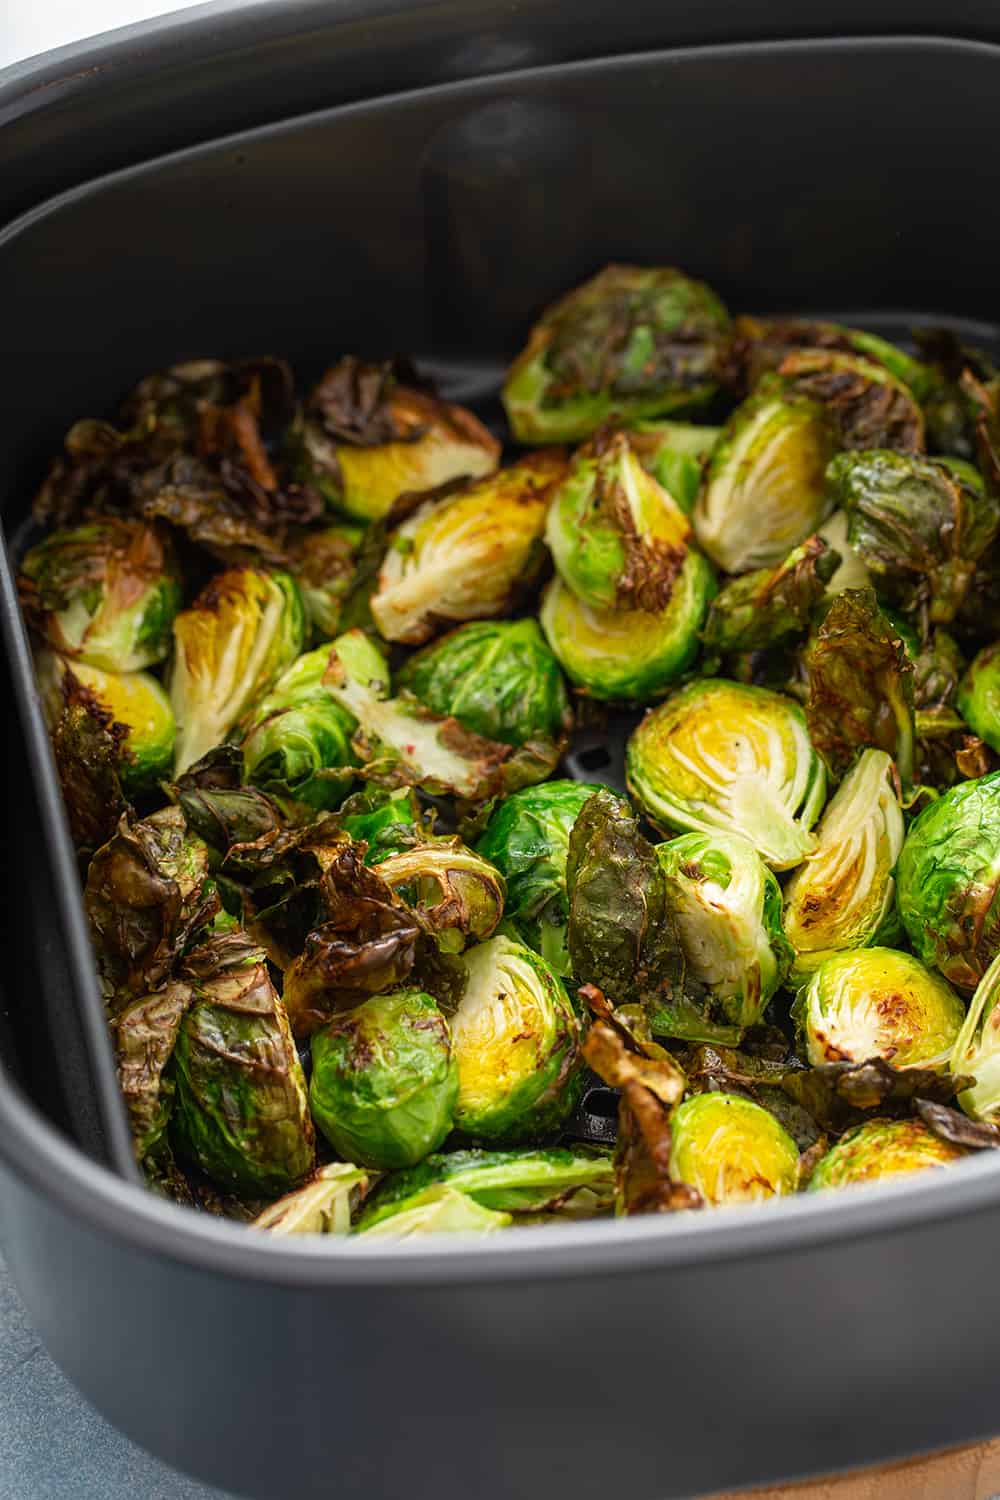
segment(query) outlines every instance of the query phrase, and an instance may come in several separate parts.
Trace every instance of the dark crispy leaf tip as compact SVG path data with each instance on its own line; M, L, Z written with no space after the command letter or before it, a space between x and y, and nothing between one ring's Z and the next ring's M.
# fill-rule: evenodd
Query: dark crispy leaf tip
M399 384L400 364L393 361L371 364L349 355L329 369L312 393L308 405L309 414L316 417L329 437L356 446L377 446L385 443L418 440L427 430L426 424L403 423L393 408L391 397Z
M109 839L129 806L121 787L120 773L123 766L131 757L126 747L129 728L118 722L67 666L62 678L63 707L52 731L52 746L74 844L80 856L89 856Z
M950 1106L921 1097L915 1100L915 1109L921 1120L939 1138L951 1144L973 1150L1000 1149L1000 1127L991 1123L975 1121Z

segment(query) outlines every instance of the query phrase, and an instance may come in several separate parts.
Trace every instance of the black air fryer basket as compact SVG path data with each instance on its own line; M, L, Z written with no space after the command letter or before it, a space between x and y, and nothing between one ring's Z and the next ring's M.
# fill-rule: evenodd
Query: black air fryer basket
M887 332L945 319L979 342L1000 344L995 142L1000 136L1000 21L990 4L843 0L835 26L803 6L471 0L285 4L211 5L0 73L0 282L6 298L2 510L8 541L19 546L44 459L77 415L109 409L140 373L200 354L289 353L307 377L336 351L413 352L452 396L489 414L503 365L545 302L610 260L678 264L709 280L731 306L819 313ZM426 1494L441 1500L504 1500L542 1489L556 1500L661 1500L868 1463L994 1434L1000 1427L1000 1161L982 1158L908 1184L719 1213L527 1230L483 1242L371 1248L282 1242L164 1204L141 1188L133 1164L83 920L77 880L9 570L1 574L8 772L3 782L9 925L0 1008L0 1184L10 1267L47 1346L92 1402L130 1435L178 1467L261 1500Z

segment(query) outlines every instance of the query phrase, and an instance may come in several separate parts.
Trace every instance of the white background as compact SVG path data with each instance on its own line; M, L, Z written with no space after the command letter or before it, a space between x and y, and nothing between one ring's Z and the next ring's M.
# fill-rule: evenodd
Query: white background
M0 68L35 54L136 21L191 7L198 0L0 0Z

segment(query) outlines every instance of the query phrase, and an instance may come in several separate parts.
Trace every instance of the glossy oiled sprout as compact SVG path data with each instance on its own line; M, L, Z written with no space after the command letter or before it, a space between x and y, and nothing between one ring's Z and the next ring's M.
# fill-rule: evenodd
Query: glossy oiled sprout
M955 1162L966 1154L963 1148L943 1140L918 1119L873 1119L849 1130L816 1165L809 1182L809 1192L860 1184L872 1184Z
M470 411L432 397L425 391L400 382L391 366L367 365L348 357L329 369L307 399L304 413L292 435L299 473L306 482L315 486L333 508L367 522L384 516L401 493L433 488L458 478L488 474L496 467L500 445Z
M67 675L75 679L116 724L124 726L127 731L122 741L123 752L119 768L121 783L126 793L133 794L151 789L170 772L173 764L176 724L170 701L159 681L148 672L111 673L78 661L70 662L50 651L43 651L36 657L36 672L48 721L54 727L63 708Z
M782 930L782 895L776 879L744 837L714 829L711 833L690 832L657 847L658 860L667 882L668 902L677 925L689 976L704 988L724 1019L741 1028L757 1024L787 972L791 953Z
M937 967L960 990L972 992L1000 947L1000 772L958 784L929 804L910 825L896 869L898 910L915 951L926 964Z
M719 436L720 428L706 425L655 419L635 422L627 428L630 444L643 465L676 502L686 515L690 515L695 505L705 464Z
M959 1096L959 1104L971 1118L1000 1124L1000 1004L1000 953L984 973L973 995L951 1058L951 1068L954 1073L974 1078L973 1085Z
M375 866L378 875L411 907L418 910L443 951L459 952L470 942L480 941L490 936L498 925L504 910L505 882L500 872L483 857L469 849L457 838L440 838L419 843L381 858Z
M704 404L716 392L729 324L726 310L710 288L675 269L611 265L548 308L532 330L528 344L509 371L502 393L512 433L520 443L576 442L589 436L611 415L625 420L688 411Z
M513 1221L509 1214L484 1208L459 1190L445 1183L430 1186L392 1214L369 1225L362 1224L357 1231L364 1236L404 1240L430 1233L457 1233L469 1235L484 1235L508 1227Z
M964 1006L949 984L909 954L891 948L871 947L833 954L819 966L797 996L793 1011L802 1035L805 1055L813 1066L839 1062L861 1063L879 1057L898 1069L913 1067L943 1069L947 1066L964 1020Z
M751 1100L737 1095L711 1092L689 1098L679 1106L671 1122L670 1176L696 1190L705 1202L713 1206L745 1202L756 1202L796 1192L798 1184L799 1151L792 1139L772 1114Z
M776 377L771 377L728 419L710 459L693 517L695 532L700 546L719 567L734 574L777 565L792 548L816 530L832 507L826 492L825 471L836 445L822 405L808 398L787 393Z
M773 870L791 869L816 848L811 830L824 801L826 781L823 765L811 746L801 708L780 694L719 679L690 683L646 716L627 744L627 767L630 790L658 827L701 830L728 829L745 835Z
M897 777L888 754L871 749L863 751L830 802L817 829L815 850L793 875L785 891L784 930L796 953L793 975L800 979L820 965L830 954L842 949L862 948L875 941L893 910L895 885L893 871L903 843L904 830Z
M993 749L1000 753L1000 643L993 643L983 649L974 657L962 679L958 690L957 708L970 728Z
M561 980L537 953L502 935L471 948L461 958L465 979L464 994L451 1022L453 1047L459 1069L459 1094L455 1117L456 1128L470 1138L501 1144L527 1141L563 1123L575 1103L579 1058L579 1024Z
M595 609L584 603L557 577L550 582L541 601L540 620L549 643L570 680L587 695L599 700L645 702L658 695L692 663L698 648L698 632L715 586L711 567L701 554L690 549L674 582L670 600L661 611Z
M370 606L376 625L386 640L417 645L429 639L438 624L494 617L507 612L519 592L535 579L544 557L543 537L550 485L563 473L564 461L559 455L543 453L524 459L490 477L424 500L391 535Z
M311 1039L312 1071L309 1105L317 1125L339 1156L367 1167L385 1169L411 1166L439 1147L451 1129L458 1092L458 1069L452 1050L447 1022L430 995L410 989L370 998L355 1009L339 1015Z
M290 574L233 568L216 576L174 621L174 655L168 687L178 726L176 771L183 772L206 752L224 740L253 700L266 690L303 649L306 621L299 591Z

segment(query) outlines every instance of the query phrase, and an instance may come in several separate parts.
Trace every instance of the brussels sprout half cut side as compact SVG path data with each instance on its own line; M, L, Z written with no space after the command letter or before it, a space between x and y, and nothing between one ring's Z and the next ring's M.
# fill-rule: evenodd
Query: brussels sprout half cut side
M630 790L652 821L668 829L709 831L720 828L743 834L773 870L792 869L816 848L811 829L823 804L826 786L825 768L810 742L802 710L792 700L767 690L715 678L691 683L647 714L627 743L626 766Z
M897 777L891 759L883 750L864 750L828 805L816 833L816 849L794 873L785 890L784 931L796 953L792 977L803 979L835 951L865 947L874 942L893 909L895 885L892 873L904 841L904 825Z
M917 1067L945 1071L963 1025L965 1010L961 1000L945 979L925 968L916 957L896 949L875 946L836 953L824 961L798 993L792 1012L801 1032L805 1055L812 1066L841 1062L862 1063L879 1057L897 1069Z
M695 1189L707 1203L713 1206L737 1203L756 1202L797 1192L799 1177L799 1152L796 1144L772 1114L753 1101L739 1095L711 1092L689 1098L676 1109L671 1122L670 1177Z
M974 1077L974 1084L959 1096L959 1104L971 1118L1000 1125L1000 1004L1000 954L997 955L981 979L972 998L951 1059L953 1073Z
M547 638L567 677L585 694L601 701L631 701L643 703L663 692L692 662L698 649L698 633L715 586L709 562L699 553L690 549L676 578L669 602L663 610L652 613L642 610L597 610L579 600L558 576L548 583L539 616Z
M172 770L176 732L176 723L170 700L158 680L147 672L109 673L80 661L69 662L52 651L41 651L36 658L36 673L48 722L53 727L63 706L63 686L67 673L71 674L116 723L124 725L128 731L121 745L124 752L118 767L122 788L129 796L152 789Z
M469 949L461 958L466 980L463 997L451 1020L453 1050L458 1062L459 1090L455 1128L468 1138L508 1145L527 1140L563 1123L575 1105L579 1075L579 1022L561 981L537 953L503 935Z
M943 1140L918 1119L879 1119L864 1122L848 1131L820 1160L813 1171L808 1186L810 1192L890 1180L915 1172L951 1164L967 1154L964 1149Z

